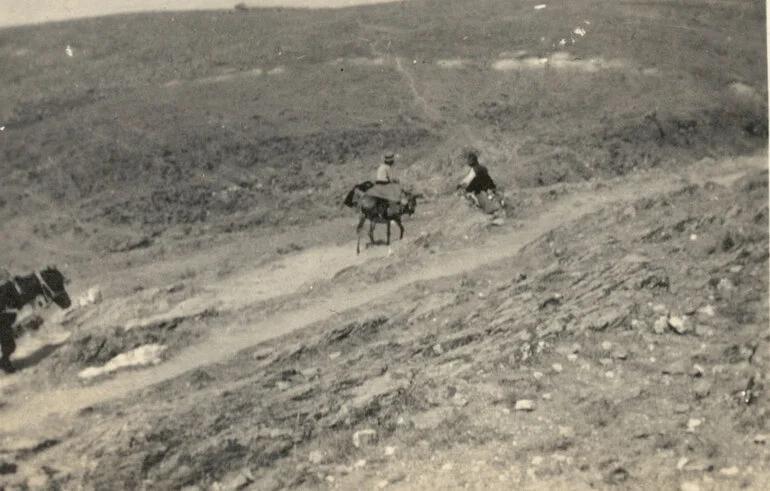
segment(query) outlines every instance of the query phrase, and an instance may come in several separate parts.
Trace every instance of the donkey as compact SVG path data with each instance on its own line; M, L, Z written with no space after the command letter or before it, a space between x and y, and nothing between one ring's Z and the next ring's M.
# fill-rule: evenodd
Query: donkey
M66 278L56 267L50 266L43 270L34 272L25 276L16 276L4 283L0 284L0 349L2 353L0 360L0 369L12 374L16 369L9 359L16 348L14 332L12 328L20 309L29 304L39 297L43 298L47 304L52 302L63 309L69 308L71 304L71 299L65 288Z
M370 225L368 234L370 241L367 248L375 243L373 235L374 229L377 223L385 223L387 226L387 240L386 245L390 245L390 236L391 229L390 222L393 221L397 224L400 230L400 236L399 240L403 238L404 232L404 228L400 218L405 214L412 216L415 212L417 199L422 197L422 195L404 191L403 193L404 199L400 202L394 202L386 200L382 198L363 195L357 203L360 214L359 222L356 228L357 236L357 254L360 254L360 248L361 234L365 221L369 219Z

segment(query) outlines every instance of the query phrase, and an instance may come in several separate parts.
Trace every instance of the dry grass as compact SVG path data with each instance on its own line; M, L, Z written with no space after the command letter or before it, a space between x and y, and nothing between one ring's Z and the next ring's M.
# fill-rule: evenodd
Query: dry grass
M509 188L624 174L642 168L666 165L678 166L702 157L743 153L767 144L766 110L738 104L726 94L726 84L739 79L766 95L764 5L756 1L715 6L707 1L645 4L565 2L535 12L531 6L499 0L471 5L465 0L417 2L315 12L278 9L120 16L0 30L0 94L2 98L4 191L10 196L22 186L32 190L37 199L65 208L83 223L158 234L182 224L188 234L264 229L343 216L336 204L351 184L368 179L383 147L395 148L401 155L397 170L428 193L445 193L464 171L456 165L455 149L470 143L477 145L499 181ZM490 64L522 49L534 56L551 56L555 44L580 25L588 30L568 51L577 59L617 60L623 67L589 72L562 69L494 71ZM0 206L2 216L11 217L32 209L32 198L23 195ZM438 60L469 60L460 67L439 67ZM383 63L336 63L338 59L379 60ZM71 58L63 52L68 44L75 50ZM277 66L286 73L268 75Z

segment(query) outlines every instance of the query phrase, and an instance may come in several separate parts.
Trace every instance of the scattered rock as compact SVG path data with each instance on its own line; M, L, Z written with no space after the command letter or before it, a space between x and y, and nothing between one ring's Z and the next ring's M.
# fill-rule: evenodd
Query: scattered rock
M455 393L453 397L452 398L452 404L458 407L462 407L466 406L469 402L469 400L465 397L459 393Z
M612 353L612 357L619 360L626 360L628 356L628 354L626 350L622 349L617 349Z
M674 406L674 413L677 414L684 414L689 412L690 410L690 406L686 404L678 404Z
M717 284L717 290L723 293L729 293L735 290L735 286L733 282L727 278L721 278Z
M724 476L731 477L735 476L739 474L740 474L740 470L735 466L732 466L727 468L723 468L719 470L719 474Z
M576 434L574 429L572 427L566 426L560 426L559 429L559 436L563 438L574 438Z
M689 373L691 376L696 377L700 377L705 373L705 369L700 365L696 363L693 366Z
M395 455L396 451L396 448L392 446L386 446L384 450L384 455L387 456L391 456Z
M678 461L676 466L677 470L683 470L685 466L689 461L689 459L685 457L681 457Z
M668 327L668 319L666 316L662 316L655 320L652 328L653 332L657 334L664 334Z
M90 305L98 304L102 302L103 298L101 289L97 286L92 286L94 287L89 288L85 293L78 298L77 305L83 307Z
M311 379L319 375L320 373L320 369L316 367L312 367L301 371L301 374L306 378Z
M124 368L142 366L155 365L161 363L163 353L167 347L159 344L147 344L116 356L109 361L102 367L89 367L78 373L78 377L85 379L89 379L116 371Z
M682 375L687 374L689 370L687 364L684 360L677 360L662 368L662 374L678 375Z
M279 391L283 391L289 389L291 386L291 384L287 382L283 381L280 381L276 382L275 386Z
M238 474L221 486L222 491L235 491L243 489L255 481L250 469L246 468L241 470Z
M560 373L563 371L563 367L562 365L558 363L554 363L552 366L553 371Z
M356 448L360 448L363 446L367 446L376 443L377 439L377 434L376 430L372 429L362 429L364 430L359 430L354 433L352 438L353 444Z
M696 382L693 386L693 393L697 399L701 399L707 397L710 393L711 388L711 384L707 381L703 379Z
M673 316L668 319L668 325L672 330L678 334L682 335L688 333L692 328L686 317Z
M440 355L444 353L444 350L441 344L442 343L438 343L434 345L432 349L433 351L436 355Z
M383 480L379 480L376 484L376 486L378 489L382 489L386 488L389 484L389 481L384 479Z
M341 356L341 352L337 351L330 354L329 353L329 358L330 360L334 360L340 357Z
M558 346L555 350L555 352L563 356L566 356L580 352L581 348L579 344L576 343L570 346Z
M690 432L694 432L697 427L701 426L703 422L701 419L696 418L692 418L688 420L687 425L687 431Z
M716 309L711 305L709 304L699 308L696 312L696 315L703 318L710 318L716 316Z
M712 337L715 333L714 329L708 326L698 324L698 325L695 326L695 334L700 337Z
M537 466L541 465L543 463L544 459L542 456L533 456L531 460L532 465Z
M615 485L623 483L627 481L630 476L627 470L620 466L616 466L604 475L604 480L606 483Z
M753 438L754 443L761 444L765 444L768 440L770 437L770 435L764 434L758 434Z
M367 465L367 461L364 459L360 459L356 461L353 466L354 469L360 469L366 466Z
M574 362L578 360L578 358L577 354L572 353L568 355L567 358L569 361Z
M680 491L701 491L700 487L697 483L689 481L686 481L681 483L680 488L679 486Z
M665 305L661 304L657 304L652 307L652 309L653 313L660 314L667 317L669 314L669 310Z
M514 407L515 411L532 411L535 409L535 405L534 401L526 399L517 400Z
M603 341L601 345L602 349L606 351L608 351L612 349L613 345L610 341Z
M309 453L308 458L309 462L313 464L317 465L322 463L324 459L324 453L318 450L314 450Z

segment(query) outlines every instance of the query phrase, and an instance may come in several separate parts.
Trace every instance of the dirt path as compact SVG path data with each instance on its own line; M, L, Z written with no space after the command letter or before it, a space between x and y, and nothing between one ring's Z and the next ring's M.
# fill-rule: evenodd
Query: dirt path
M16 393L0 413L0 432L16 432L22 430L28 434L43 425L49 417L67 417L83 408L118 397L177 376L195 368L223 361L240 350L327 319L341 312L358 307L389 294L413 282L460 274L514 256L521 248L549 231L613 202L636 199L680 188L685 180L700 183L710 180L726 184L741 176L747 171L768 166L766 159L759 157L732 161L713 169L713 175L690 169L687 175L658 177L646 181L642 187L636 180L566 196L532 221L515 230L505 227L481 244L428 256L417 271L352 292L342 287L331 290L302 309L277 315L264 321L230 325L204 343L189 348L173 359L152 368L120 374L109 380L86 387L68 387L40 394ZM294 292L310 281L329 278L345 267L381 258L388 253L386 248L375 248L355 257L353 244L313 249L287 257L279 263L207 286L206 295L189 299L163 315L178 315L202 310L210 306L221 308L236 309L262 299Z

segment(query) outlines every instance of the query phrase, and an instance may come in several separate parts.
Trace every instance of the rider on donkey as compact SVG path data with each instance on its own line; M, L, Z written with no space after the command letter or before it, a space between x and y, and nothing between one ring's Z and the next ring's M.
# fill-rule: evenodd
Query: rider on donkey
M392 167L395 161L395 154L391 151L387 151L384 155L383 163L380 164L377 170L375 182L374 186L365 193L369 196L380 198L396 203L403 203L405 198L399 181L393 177Z

